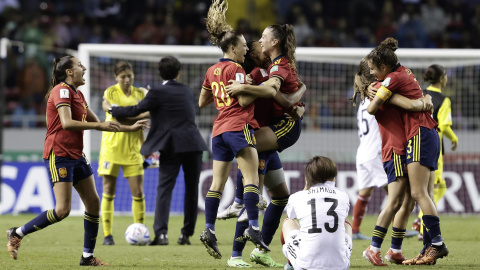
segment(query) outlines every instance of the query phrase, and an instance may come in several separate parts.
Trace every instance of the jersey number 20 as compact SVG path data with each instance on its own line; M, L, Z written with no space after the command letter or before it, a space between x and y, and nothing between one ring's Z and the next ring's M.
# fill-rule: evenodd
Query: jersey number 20
M324 198L325 202L329 202L333 204L332 205L327 212L327 215L332 216L334 220L333 224L333 228L328 222L324 223L324 226L327 232L332 233L338 230L338 219L339 221L338 215L335 211L335 210L338 205L338 200L333 198ZM317 222L316 199L312 199L307 202L307 204L311 205L312 223L312 228L308 230L308 233L321 233L323 228L319 228Z
M226 93L224 84L221 80L218 84L218 82L212 82L211 85L212 89L214 93L215 99L219 108L222 107L226 107L230 106L232 102L230 96ZM218 94L219 90L220 92L220 97Z

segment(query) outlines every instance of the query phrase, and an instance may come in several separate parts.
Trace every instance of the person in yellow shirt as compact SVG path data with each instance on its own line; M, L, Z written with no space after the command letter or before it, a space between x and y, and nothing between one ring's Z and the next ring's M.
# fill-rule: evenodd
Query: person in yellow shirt
M423 76L425 81L431 84L424 92L432 96L432 101L434 106L433 119L438 122L438 134L440 138L440 145L441 149L438 162L438 168L435 172L435 179L433 192L435 204L443 197L446 191L446 183L443 174L444 136L448 138L452 143L451 150L455 151L458 144L458 139L457 137L451 128L452 124L451 109L451 100L442 93L442 89L446 86L448 79L445 68L442 66L435 64L427 68ZM419 238L420 240L422 238L423 226L420 222L423 213L420 211L418 220L416 219L412 227L420 231Z
M114 245L112 231L116 185L120 167L122 167L124 177L128 179L129 184L132 195L132 211L134 223L144 223L145 213L145 202L143 188L144 171L143 164L143 157L140 153L140 149L144 139L142 130L127 133L119 132L102 132L101 148L100 152L98 174L103 177L103 192L101 204L102 220L105 239L102 245ZM132 66L129 62L121 61L114 66L114 73L117 84L106 89L104 93L104 98L110 102L110 104L118 106L130 106L135 105L145 97L145 89L133 87L134 75ZM110 113L106 113L106 121L110 121L115 120ZM141 115L138 119L146 116Z

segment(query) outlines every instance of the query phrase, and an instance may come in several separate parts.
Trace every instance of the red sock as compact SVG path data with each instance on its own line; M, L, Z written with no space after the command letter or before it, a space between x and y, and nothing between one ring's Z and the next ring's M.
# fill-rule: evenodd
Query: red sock
M359 195L356 203L353 210L353 216L352 233L354 234L359 232L359 228L363 219L366 209L366 207L369 201L371 196L363 196Z

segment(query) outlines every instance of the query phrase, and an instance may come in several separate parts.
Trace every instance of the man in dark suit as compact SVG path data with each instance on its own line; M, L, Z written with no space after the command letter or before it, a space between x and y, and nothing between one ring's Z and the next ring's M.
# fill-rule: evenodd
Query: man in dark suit
M168 239L167 235L170 206L173 190L180 167L183 166L185 178L184 223L178 242L179 245L190 244L189 237L193 235L197 217L198 203L198 186L202 163L202 152L208 149L195 123L194 95L191 87L176 81L182 64L174 56L168 56L160 59L159 69L163 82L162 86L150 90L144 99L135 106L123 107L112 107L104 102L104 108L107 108L114 118L129 117L137 116L141 113L149 111L151 120L151 127L145 142L141 148L141 154L149 155L156 151L160 151L159 181L157 189L154 228L155 238L149 245L168 245Z

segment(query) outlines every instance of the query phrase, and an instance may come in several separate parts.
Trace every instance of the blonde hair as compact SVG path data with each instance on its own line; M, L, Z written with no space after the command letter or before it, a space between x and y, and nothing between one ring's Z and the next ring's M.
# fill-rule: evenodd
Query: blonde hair
M354 80L354 92L353 97L349 99L352 101L354 108L356 105L356 97L359 92L361 95L361 101L363 102L366 96L368 91L368 87L371 83L375 81L375 79L374 75L370 74L370 69L367 62L366 58L363 58L360 63L358 71L355 75Z
M227 52L230 45L236 46L239 39L238 38L242 35L233 30L232 26L227 23L225 14L228 8L228 1L224 0L213 0L208 12L206 20L206 28L209 35L209 41L214 45L220 48L223 52Z

